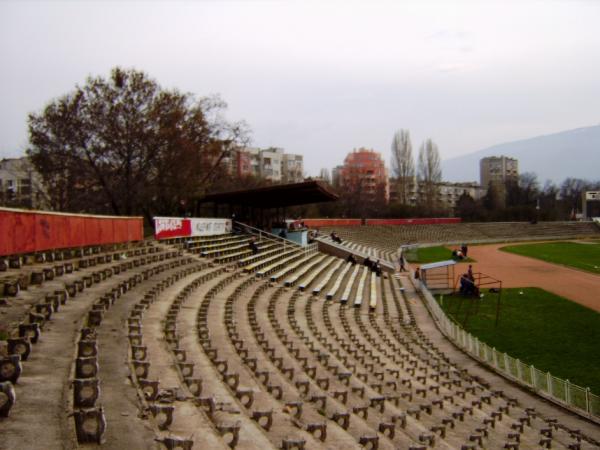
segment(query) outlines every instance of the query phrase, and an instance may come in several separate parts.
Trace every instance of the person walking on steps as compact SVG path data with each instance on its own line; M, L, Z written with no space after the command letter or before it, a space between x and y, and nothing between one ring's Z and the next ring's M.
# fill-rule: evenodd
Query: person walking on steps
M399 271L402 272L406 272L407 270L405 266L405 259L403 253L403 251L401 251L399 259L399 264L400 268Z

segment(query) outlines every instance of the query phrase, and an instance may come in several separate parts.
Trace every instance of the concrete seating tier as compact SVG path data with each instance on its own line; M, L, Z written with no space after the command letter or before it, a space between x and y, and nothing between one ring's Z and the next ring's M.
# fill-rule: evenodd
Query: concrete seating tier
M276 249L272 251L266 252L263 255L254 257L249 260L249 264L244 266L244 272L255 272L257 269L266 268L265 272L267 272L280 265L278 264L285 260L294 260L301 257L303 254L301 250L294 248L286 250L284 249ZM240 261L239 265L243 265L242 261Z
M241 265L248 264L252 261L261 257L264 256L265 253L274 251L276 249L276 245L268 241L263 242L258 242L257 245L259 252L257 255L253 255L253 253L247 244L244 249L243 248L232 253L220 255L213 260L217 263L227 263L235 261L239 261Z
M533 224L526 222L492 222L488 223L474 223L411 225L387 225L344 227L320 227L320 232L328 236L333 230L341 237L343 245L349 248L355 248L368 254L365 249L376 250L375 257L395 261L397 249L403 244L428 243L454 243L490 240L505 240L530 238L535 240L563 238L567 239L584 237L593 238L600 238L600 227L591 222L540 222Z
M376 248L348 240L343 240L341 244L335 242L328 236L322 236L320 239L325 242L334 244L335 245L341 245L351 251L367 257L367 256L374 261L380 260L383 261L393 262L395 259L396 250L391 250Z
M364 267L318 253L306 255L295 247L274 244L273 253L261 251L244 265L223 263L179 251L179 241L171 249L156 243L154 252L111 265L120 271L87 286L63 303L52 298L20 329L23 339L10 342L10 355L3 350L0 359L7 368L20 366L22 373L14 380L0 380L0 399L11 406L5 418L0 400L0 430L5 448L26 449L74 447L101 444L112 448L219 449L403 449L598 448L598 432L582 421L576 425L558 409L555 417L541 413L523 397L516 398L454 361L455 353L428 323L422 323L421 299L403 277L385 273L380 278ZM34 433L23 433L35 422ZM36 388L42 378L44 389Z
M308 255L297 261L291 264L287 265L283 268L271 276L270 279L272 281L279 281L283 277L301 267L307 264L311 261L320 256L318 253L314 253Z
M129 257L141 255L145 250L147 243L128 243L53 250L29 254L11 255L0 257L0 296L16 297L22 290L26 290L31 286L37 286L82 269Z
M103 322L108 312L119 299L162 272L188 264L190 260L181 257L180 252L156 247L148 243L140 246L140 255L96 265L92 268L79 270L80 278L63 288L46 294L10 333L7 347L0 346L0 358L2 378L0 382L14 383L17 398L7 423L2 423L4 442L9 442L8 448L58 448L66 445L65 439L71 439L75 442L95 442L102 441L106 423L105 410L100 403L99 355L100 351L96 338L96 331ZM65 430L66 423L53 423L65 414L62 398L66 395L73 417L69 429ZM31 423L39 424L40 429L30 436L22 431L25 422L29 428ZM40 375L44 381L42 390L34 388ZM82 327L77 339L73 342L72 337L79 323ZM68 366L72 366L70 378L64 379ZM131 247L131 256L138 252ZM73 353L74 359L68 360ZM15 364L6 364L7 360Z

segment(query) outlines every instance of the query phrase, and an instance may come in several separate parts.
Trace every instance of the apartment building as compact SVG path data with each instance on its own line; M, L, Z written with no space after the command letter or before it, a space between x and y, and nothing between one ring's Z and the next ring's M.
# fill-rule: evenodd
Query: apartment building
M231 151L229 156L224 162L228 167L230 173L239 177L251 175L258 177L263 178L275 183L290 183L301 182L304 178L303 155L285 153L282 148L273 148L262 149L255 147L243 147Z
M383 195L385 202L389 202L389 189L388 172L381 154L371 149L360 148L354 150L345 157L343 167L334 169L334 178L339 177L340 186L344 189L359 192L366 199L370 201L376 200L378 195Z
M486 195L486 189L475 182L459 182L455 183L447 182L435 183L436 189L436 202L439 207L449 209L456 207L459 198L466 193L474 199L478 200ZM422 182L418 182L414 177L409 186L409 204L415 206L424 200L425 196L425 187ZM400 201L398 193L398 186L395 179L390 179L390 202L395 203Z
M43 209L47 208L47 197L45 194L41 177L26 156L21 158L7 158L0 160L0 205L5 206L38 209Z
M486 188L492 183L498 186L504 186L507 181L517 181L519 176L518 165L518 161L517 159L504 156L493 156L480 159L480 185Z

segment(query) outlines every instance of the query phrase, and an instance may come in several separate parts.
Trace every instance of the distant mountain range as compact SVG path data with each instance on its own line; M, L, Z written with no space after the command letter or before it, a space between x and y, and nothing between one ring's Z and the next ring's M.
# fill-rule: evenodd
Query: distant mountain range
M497 145L466 155L442 161L442 169L443 179L447 181L479 181L479 162L481 158L488 156L509 156L519 160L519 172L535 172L541 185L548 179L560 184L566 177L572 177L593 180L600 180L600 125L571 130Z

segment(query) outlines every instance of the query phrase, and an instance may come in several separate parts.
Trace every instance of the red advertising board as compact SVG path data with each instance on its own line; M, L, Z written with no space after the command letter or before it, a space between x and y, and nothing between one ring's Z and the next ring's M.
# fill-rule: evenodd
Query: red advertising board
M191 222L189 219L179 218L155 218L155 239L164 239L178 237L186 237L191 236Z
M143 217L127 217L97 216L33 211L5 208L0 208L0 255L21 254L60 248L64 248L142 240L143 236Z
M461 218L409 218L407 219L365 219L365 225L393 225L438 224L461 223ZM309 227L317 228L322 227L358 226L362 224L362 219L316 219L303 219L303 222Z
M462 218L410 218L408 219L367 219L367 225L408 225L439 224L443 224L460 223Z
M361 226L361 219L302 219L306 226L314 228L322 227L327 226L327 227L332 226Z

